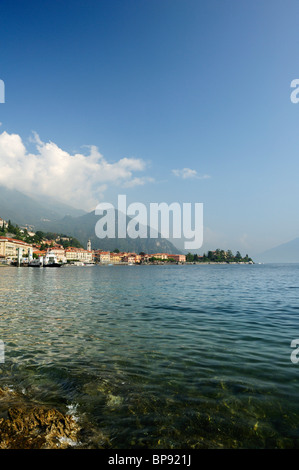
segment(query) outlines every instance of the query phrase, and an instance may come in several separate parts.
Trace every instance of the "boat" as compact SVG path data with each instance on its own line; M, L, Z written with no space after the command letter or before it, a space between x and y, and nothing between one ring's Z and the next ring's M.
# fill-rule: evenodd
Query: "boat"
M60 267L64 265L66 263L59 262L56 255L50 252L46 254L46 255L43 259L43 267Z
M43 262L41 258L37 258L39 259L32 259L28 264L29 267L43 267Z
M49 263L43 266L44 267L60 267L64 264L62 263L58 263L52 262L54 263Z

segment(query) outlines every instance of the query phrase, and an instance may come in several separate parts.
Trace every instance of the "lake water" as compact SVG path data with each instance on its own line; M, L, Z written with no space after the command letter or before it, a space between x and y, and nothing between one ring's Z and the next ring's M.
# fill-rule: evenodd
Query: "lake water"
M299 365L291 362L291 341L299 337L299 265L270 265L106 266L41 269L35 268L0 268L0 338L5 344L5 363L0 365L0 387L9 387L38 404L54 406L61 411L72 411L86 431L82 439L82 447L173 449L212 448L248 448L299 447Z

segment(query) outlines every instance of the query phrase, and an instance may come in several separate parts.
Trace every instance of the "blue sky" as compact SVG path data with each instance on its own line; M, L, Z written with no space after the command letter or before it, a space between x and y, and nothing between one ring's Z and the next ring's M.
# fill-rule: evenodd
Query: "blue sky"
M1 168L0 183L26 191L39 191L52 196L57 177L55 193L60 200L91 210L94 200L116 203L117 194L126 194L129 202L202 202L204 206L205 247L239 250L253 254L299 236L298 200L299 192L299 106L290 101L290 82L299 76L299 5L297 0L114 0L30 1L2 0L0 23L0 77L5 83L5 103L0 105L0 158ZM34 185L37 178L43 183Z

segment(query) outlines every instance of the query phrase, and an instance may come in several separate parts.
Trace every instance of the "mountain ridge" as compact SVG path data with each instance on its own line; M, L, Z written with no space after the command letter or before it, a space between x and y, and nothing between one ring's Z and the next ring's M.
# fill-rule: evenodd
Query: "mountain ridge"
M95 227L100 217L95 215L95 210L87 213L53 200L44 196L39 199L22 193L18 191L5 188L0 185L0 217L20 226L28 225L33 227L34 231L39 230L46 232L59 233L63 233L78 239L83 246L87 245L88 240L91 240L93 249L102 249L105 251L112 251L117 248L121 251L136 252L145 252L150 254L160 252L165 252L171 254L182 254L182 251L173 245L169 240L162 238L160 234L157 238L134 239L128 238L118 238L110 239L106 238L102 239L98 238L95 233ZM131 219L127 216L127 223Z
M0 185L0 216L6 220L10 220L19 225L38 225L42 220L46 219L52 221L63 217L67 213L74 215L81 215L83 211L74 208L65 204L62 204L49 198L43 197L39 199L25 194L17 190L13 190Z
M260 262L273 263L299 263L299 237L294 239L264 251L264 252L255 256L256 261Z
M112 251L117 248L121 251L137 252L135 253L145 252L150 254L160 252L165 252L171 254L182 254L181 250L174 246L169 240L162 238L160 234L157 238L140 238L132 239L127 236L126 238L118 238L118 235L114 238L99 238L96 236L95 229L97 223L100 219L100 216L96 215L94 210L77 218L67 216L58 221L49 223L47 222L40 223L40 230L47 231L64 232L76 238L84 245L90 240L94 249L102 249L105 251ZM116 235L117 233L117 221L118 217L116 215ZM127 223L131 220L128 216L127 218Z

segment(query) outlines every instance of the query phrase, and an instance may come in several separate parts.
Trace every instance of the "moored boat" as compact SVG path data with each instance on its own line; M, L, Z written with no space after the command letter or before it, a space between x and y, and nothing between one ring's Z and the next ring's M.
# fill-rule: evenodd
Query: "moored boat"
M64 265L64 263L58 261L57 257L54 253L48 252L44 258L43 259L43 267L60 267Z
M39 259L32 259L28 264L29 267L43 267L43 262L41 258L37 258Z

